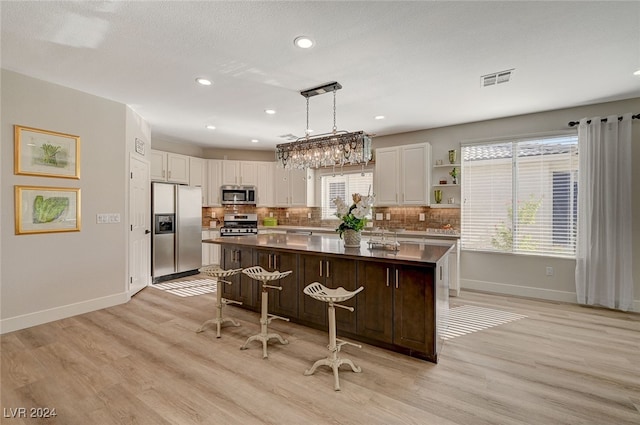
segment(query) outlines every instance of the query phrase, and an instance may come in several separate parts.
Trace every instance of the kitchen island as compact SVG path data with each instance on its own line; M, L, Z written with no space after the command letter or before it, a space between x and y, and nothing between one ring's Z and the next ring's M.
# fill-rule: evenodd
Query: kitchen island
M203 242L221 245L220 264L224 269L248 268L257 264L268 270L293 271L276 284L284 288L269 295L269 309L271 313L290 318L293 322L323 330L327 329L327 305L303 294L303 288L314 281L331 288L343 287L352 291L363 285L364 290L343 304L355 307L355 313L340 309L336 313L338 335L436 363L442 343L441 331L446 329L448 312L448 254L454 244L400 243L398 251L370 249L366 241L362 242L360 248L344 248L342 240L326 236L290 234L265 234L254 236L221 237ZM243 274L237 274L232 285L222 285L223 297L243 303L241 307L256 311L260 308L260 285Z

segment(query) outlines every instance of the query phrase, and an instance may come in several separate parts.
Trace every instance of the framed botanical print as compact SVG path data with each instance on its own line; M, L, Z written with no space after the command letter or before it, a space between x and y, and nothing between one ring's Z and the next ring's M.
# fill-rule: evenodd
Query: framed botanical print
M81 225L81 189L74 188L29 186L15 186L15 234L20 235L25 234L80 231Z
M14 142L15 146L14 161L15 174L76 179L80 179L80 137L72 135L39 129L14 125Z

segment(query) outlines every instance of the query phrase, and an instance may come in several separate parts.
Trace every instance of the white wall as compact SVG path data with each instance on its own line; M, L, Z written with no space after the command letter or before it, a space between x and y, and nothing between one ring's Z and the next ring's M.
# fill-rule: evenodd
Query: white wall
M2 141L0 154L1 174L1 223L0 329L2 333L128 301L126 289L127 270L126 245L126 195L128 168L128 149L125 142L127 109L125 105L5 70L0 75L2 84L0 133ZM77 180L14 175L13 156L13 128L15 124L61 132L81 136L81 178ZM82 225L80 232L21 235L14 235L14 185L58 186L80 188L82 199L81 205ZM96 224L96 213L119 213L122 221L117 224Z
M461 287L569 302L576 302L575 287L575 260L505 254L481 253L463 251L461 255ZM376 137L373 142L374 148L424 142L431 142L434 159L440 158L445 159L448 149L460 149L460 143L466 141L499 138L518 135L565 131L570 128L566 123L586 117L604 116L631 112L635 114L640 113L640 98L538 113L400 134ZM634 167L632 179L633 203L633 230L634 262L633 267L635 310L640 312L640 165L640 120L633 120L633 159ZM554 267L554 276L545 276L546 266Z

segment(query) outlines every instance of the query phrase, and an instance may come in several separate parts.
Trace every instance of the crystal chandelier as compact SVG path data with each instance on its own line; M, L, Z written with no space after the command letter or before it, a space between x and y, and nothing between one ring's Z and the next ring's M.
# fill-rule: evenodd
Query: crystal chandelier
M366 164L371 158L371 138L362 131L356 132L338 131L336 125L336 90L343 88L338 82L332 82L322 86L302 91L301 95L306 98L306 135L290 143L278 144L276 148L276 159L281 167L288 169L301 169ZM333 91L333 127L332 132L309 137L309 97L329 92Z

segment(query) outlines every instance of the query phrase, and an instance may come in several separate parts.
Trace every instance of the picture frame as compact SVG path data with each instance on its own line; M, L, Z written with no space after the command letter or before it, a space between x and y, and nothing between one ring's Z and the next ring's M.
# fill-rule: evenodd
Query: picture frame
M32 186L21 186L15 185L15 235L62 232L76 232L81 230L81 188Z
M14 125L14 174L19 175L26 175L75 179L80 179L80 137L73 135L18 125Z

